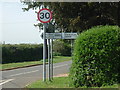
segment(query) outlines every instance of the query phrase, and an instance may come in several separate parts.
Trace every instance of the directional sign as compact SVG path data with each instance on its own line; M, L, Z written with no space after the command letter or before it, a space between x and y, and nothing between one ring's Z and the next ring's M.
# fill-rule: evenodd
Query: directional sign
M62 39L62 33L46 33L46 39Z
M76 33L62 33L63 35L62 34L63 37L61 38L66 39L74 39L79 35Z
M46 39L74 39L79 35L77 33L46 33Z
M37 15L39 21L43 23L46 23L50 22L51 18L52 20L52 13L49 9L43 8L42 10L41 8Z

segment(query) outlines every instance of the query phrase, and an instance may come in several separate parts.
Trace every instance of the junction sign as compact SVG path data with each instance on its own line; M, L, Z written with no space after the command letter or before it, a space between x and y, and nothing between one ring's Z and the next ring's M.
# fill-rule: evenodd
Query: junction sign
M46 33L45 36L46 34L46 39L77 39L75 38L79 35L76 33Z
M51 29L47 27L48 23L50 25L49 21L50 22L52 18L52 13L49 9L45 8L42 9L41 8L37 14L37 17L40 22L43 23L43 42L44 40L43 45L43 81L46 81L46 77L47 75L48 76L48 79L49 81L53 79L53 39L77 39L75 38L79 35L76 33L49 33L55 30L54 28ZM46 57L47 53L46 50L48 50L48 75L47 74L46 69ZM48 47L46 46L46 42L48 39ZM48 29L49 30L51 31L48 33L46 33ZM47 48L49 49L46 49Z

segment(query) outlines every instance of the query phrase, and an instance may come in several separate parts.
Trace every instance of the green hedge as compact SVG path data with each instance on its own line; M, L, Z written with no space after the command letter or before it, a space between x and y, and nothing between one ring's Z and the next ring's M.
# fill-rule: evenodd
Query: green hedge
M32 61L34 61L42 59L43 55L43 45L41 44L42 45L32 44L13 44L15 45L8 44L4 44L6 45L2 45L2 63L10 63L15 62L13 63L17 62Z
M78 38L76 39L74 49L74 53L72 66L70 70L70 76L71 82L70 84L76 87L85 86L89 87L93 87L95 86L100 87L106 85L111 85L116 83L120 83L120 28L116 26L96 26L98 27L94 27L80 34Z

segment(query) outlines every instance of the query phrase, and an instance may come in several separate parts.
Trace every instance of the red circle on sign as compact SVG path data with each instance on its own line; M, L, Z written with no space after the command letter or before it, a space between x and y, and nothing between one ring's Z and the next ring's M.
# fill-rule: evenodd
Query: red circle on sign
M43 23L47 23L50 22L51 18L52 20L52 13L49 9L45 8L42 9L41 8L37 14L38 20ZM50 13L50 17L48 21L42 21L39 16L40 12L44 10L46 10Z

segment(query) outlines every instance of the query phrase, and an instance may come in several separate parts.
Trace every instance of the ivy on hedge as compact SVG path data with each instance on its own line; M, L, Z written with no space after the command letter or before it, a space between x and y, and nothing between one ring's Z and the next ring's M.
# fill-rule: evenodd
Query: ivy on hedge
M74 48L73 59L72 65L70 71L70 81L71 79L70 85L72 85L75 87L85 86L90 87L96 87L94 86L100 87L106 85L111 85L116 83L120 83L120 28L117 26L96 26L98 27L94 27L84 32L79 35L75 42Z

